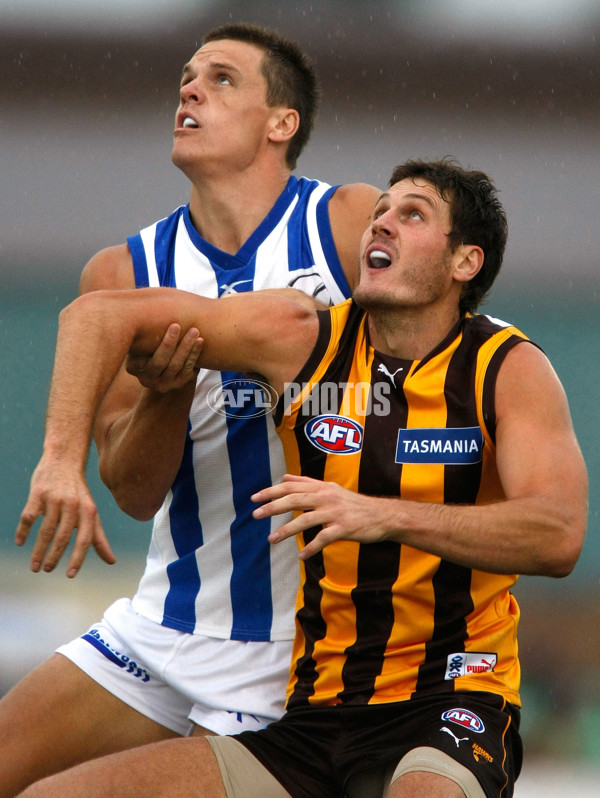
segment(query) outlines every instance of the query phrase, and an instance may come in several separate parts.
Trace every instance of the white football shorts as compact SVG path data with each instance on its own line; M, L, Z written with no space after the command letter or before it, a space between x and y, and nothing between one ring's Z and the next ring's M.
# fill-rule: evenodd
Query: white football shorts
M221 639L186 633L163 626L135 612L129 598L121 598L107 609L101 622L92 626L84 635L57 649L99 684L126 704L160 724L183 736L191 734L195 724L221 735L262 728L283 714L286 688L292 652L292 641L259 642Z

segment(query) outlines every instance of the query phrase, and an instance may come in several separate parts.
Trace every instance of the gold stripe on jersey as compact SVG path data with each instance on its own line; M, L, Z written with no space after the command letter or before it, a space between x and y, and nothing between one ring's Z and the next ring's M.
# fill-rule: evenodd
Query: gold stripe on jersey
M483 395L485 381L488 374L488 368L493 357L497 353L500 346L508 342L514 336L516 328L511 326L503 329L496 333L494 338L487 340L480 348L478 354L478 362L476 376L476 391L477 395ZM495 451L495 440L493 440L488 427L488 420L483 417L483 409L482 404L478 403L477 408L478 419L488 445ZM519 331L516 332L525 340L530 340Z
M279 428L290 470L341 484L352 491L436 503L471 503L501 499L494 455L495 426L494 381L507 350L526 338L519 330L483 316L467 317L425 358L416 362L394 359L374 351L369 345L364 313L349 301L321 314L321 327L315 351L298 379L307 386L285 409ZM516 575L492 575L465 568L405 545L388 542L367 545L338 540L301 565L301 583L297 605L297 631L288 694L288 707L305 704L372 703L404 700L416 695L463 690L490 690L517 704L520 679L516 640L518 607L510 592ZM453 440L454 431L467 429L479 436L477 456L456 462L450 457L432 462L400 455L400 432L404 440L443 430ZM362 431L361 449L340 453L308 434L319 407L310 401L318 384L346 385L337 405L322 417L334 427L338 422ZM388 389L390 413L378 415L363 401L365 384L369 384L372 400L377 390ZM317 529L304 532L302 546L316 534ZM453 679L447 676L453 656Z

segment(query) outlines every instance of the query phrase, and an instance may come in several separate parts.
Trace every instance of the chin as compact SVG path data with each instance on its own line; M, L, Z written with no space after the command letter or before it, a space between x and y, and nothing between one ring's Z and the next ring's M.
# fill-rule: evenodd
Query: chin
M397 302L390 292L370 291L363 289L358 285L353 294L353 299L358 306L368 311L378 310L376 309L388 310L395 307Z

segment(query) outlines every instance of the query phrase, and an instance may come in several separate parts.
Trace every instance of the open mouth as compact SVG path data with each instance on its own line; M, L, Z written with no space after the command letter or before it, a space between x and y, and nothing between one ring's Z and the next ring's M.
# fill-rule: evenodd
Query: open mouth
M380 250L375 249L369 253L368 258L368 264L371 268L376 269L382 269L388 267L391 263L391 258L387 253Z
M196 129L199 127L197 123L190 117L186 117L183 121L182 126L184 128L192 128Z

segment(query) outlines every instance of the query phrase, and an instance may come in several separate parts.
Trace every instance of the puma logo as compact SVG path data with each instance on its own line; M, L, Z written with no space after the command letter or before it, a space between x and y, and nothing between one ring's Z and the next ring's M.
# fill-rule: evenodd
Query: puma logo
M394 387L397 387L395 381L395 377L398 373L403 371L403 367L398 368L393 374L389 371L387 367L384 363L380 363L378 367L378 371L384 374L389 377Z
M458 738L450 729L446 727L443 727L439 730L445 732L451 736L454 740L458 749L460 742L464 741L468 741L469 739L468 737L462 738Z

